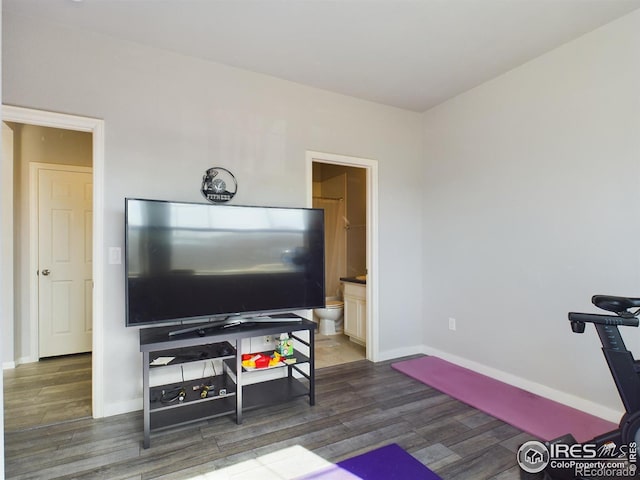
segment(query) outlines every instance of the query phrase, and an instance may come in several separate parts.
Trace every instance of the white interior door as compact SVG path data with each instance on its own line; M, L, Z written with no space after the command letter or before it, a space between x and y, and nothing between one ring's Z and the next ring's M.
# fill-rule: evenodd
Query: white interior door
M78 167L78 171L60 170L53 167L38 169L38 278L39 358L92 351L92 174L89 168Z

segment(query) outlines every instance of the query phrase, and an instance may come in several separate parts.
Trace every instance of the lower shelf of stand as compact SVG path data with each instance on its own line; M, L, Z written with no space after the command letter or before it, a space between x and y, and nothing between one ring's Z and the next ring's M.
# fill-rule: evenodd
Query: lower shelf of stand
M162 429L199 421L235 413L236 403L236 398L234 393L225 397L221 397L199 402L191 402L180 406L180 408L157 410L150 413L150 427L152 431L157 431Z
M275 404L285 402L297 397L309 396L309 388L300 380L293 378L285 377L244 386L243 389L243 410L247 410L260 407L271 404Z
M236 399L235 392L223 397L214 397L199 401L193 401L180 404L172 408L157 408L151 410L150 423L151 430L156 431L175 426L201 421L220 416L235 414L236 410ZM242 411L285 402L295 398L309 395L309 388L299 379L285 377L244 386Z
M151 413L162 410L183 408L194 403L203 403L214 402L224 397L235 395L236 389L236 385L231 381L226 381L226 377L218 376L213 381L209 378L198 379L189 381L182 383L175 383L150 388L150 397L157 400L151 402L150 409ZM186 395L183 403L176 400L169 402L164 402L160 401L162 391L171 392L180 388L184 387ZM200 391L197 386L213 384L216 395L209 396L203 399L200 398ZM226 394L222 395L217 395L221 388L226 389ZM167 396L172 397L169 393Z
M194 380L183 383L175 383L151 388L151 398L159 399L162 391L171 391L184 387L186 395L183 402L176 401L163 403L159 400L152 401L150 405L150 423L151 431L200 420L234 413L236 406L236 385L231 381L226 381L226 377L219 376L212 382L212 378ZM211 383L215 386L214 390L216 394L205 398L200 398L200 390L193 390L198 386ZM227 392L223 395L219 395L220 388L225 388Z

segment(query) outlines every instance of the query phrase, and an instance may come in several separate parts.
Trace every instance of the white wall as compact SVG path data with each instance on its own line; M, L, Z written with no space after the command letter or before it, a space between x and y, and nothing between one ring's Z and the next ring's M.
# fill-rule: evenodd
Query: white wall
M71 165L91 167L92 137L90 133L57 128L29 125L22 125L16 133L16 142L20 143L19 152L21 157L33 162Z
M123 209L125 196L201 201L200 184L204 170L215 165L231 169L240 184L233 204L247 204L304 206L307 198L305 151L312 150L377 159L383 186L379 190L380 212L379 304L381 355L405 349L421 338L420 312L421 279L420 204L421 115L386 107L191 58L184 57L101 36L65 29L33 20L4 15L4 103L104 119L106 148L105 169L105 246L123 246ZM105 304L105 414L110 414L141 407L141 369L136 330L124 328L124 267L106 264L104 292Z
M430 110L424 115L426 158L423 175L423 197L424 343L434 350L463 362L499 374L544 392L545 385L556 392L546 392L574 402L593 401L598 405L582 405L604 415L623 410L600 350L597 335L591 326L584 335L571 334L567 311L595 311L589 300L594 293L640 296L640 12L635 12ZM624 333L630 348L640 355L640 332L628 328ZM457 332L448 331L448 317L457 318Z

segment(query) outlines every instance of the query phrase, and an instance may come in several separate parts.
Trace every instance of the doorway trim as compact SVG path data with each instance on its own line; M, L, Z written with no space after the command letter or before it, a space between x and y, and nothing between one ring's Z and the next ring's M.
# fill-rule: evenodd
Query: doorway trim
M104 376L103 372L104 362L104 320L103 316L104 308L104 165L105 158L104 131L104 120L32 109L14 106L2 105L2 120L25 124L87 132L92 133L93 195L93 310L92 326L93 330L92 361L92 417L97 418L104 417ZM30 357L37 356L37 345L33 351L33 337L30 346L31 350Z
M378 269L378 164L377 160L313 151L306 151L307 206L311 208L313 199L313 161L317 162L351 167L364 168L366 172L366 211L367 225L366 244L367 252L366 256L367 274L366 305L367 324L366 341L366 359L375 362L379 359L379 346Z

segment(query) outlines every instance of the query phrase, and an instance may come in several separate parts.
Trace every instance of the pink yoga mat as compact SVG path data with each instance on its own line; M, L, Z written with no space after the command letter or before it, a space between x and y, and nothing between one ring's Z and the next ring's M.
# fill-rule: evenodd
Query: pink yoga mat
M571 432L578 442L585 442L598 435L617 428L617 425L597 417L515 387L432 356L428 356L391 364L395 369L450 396L520 429L542 440L551 440Z

